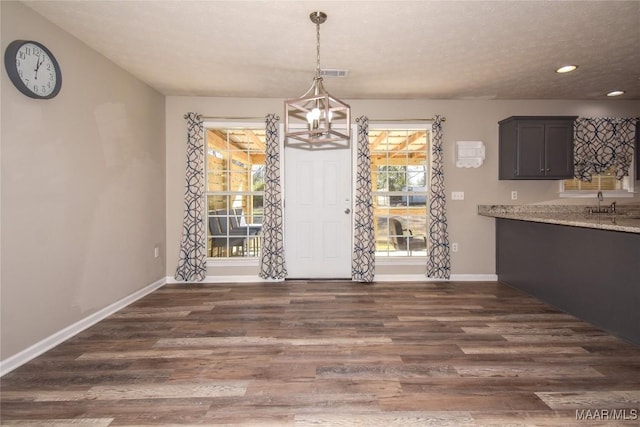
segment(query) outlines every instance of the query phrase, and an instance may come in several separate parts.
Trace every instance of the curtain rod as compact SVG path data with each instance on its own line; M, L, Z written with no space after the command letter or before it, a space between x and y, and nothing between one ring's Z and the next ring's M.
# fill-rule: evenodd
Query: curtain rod
M251 117L245 116L246 117L238 116L206 116L198 114L197 116L201 119L208 120L264 120L266 116L255 117ZM186 113L183 117L185 120L188 116Z
M199 119L210 120L264 120L265 116L258 117L224 116L210 116L198 115ZM401 119L369 119L369 122L408 122L431 121L435 121L435 116L430 118L423 118ZM446 121L446 117L441 117L441 121ZM186 113L183 117L185 119L188 117ZM358 119L355 120L358 121Z
M435 121L436 117L432 117L430 118L422 118L400 119L369 119L369 122L408 122L429 121ZM440 121L446 121L446 117L442 116Z

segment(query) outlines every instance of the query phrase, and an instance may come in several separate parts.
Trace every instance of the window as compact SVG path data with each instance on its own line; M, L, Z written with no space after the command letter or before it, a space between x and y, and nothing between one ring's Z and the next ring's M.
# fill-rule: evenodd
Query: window
M257 127L225 128L209 128L205 129L206 145L206 202L208 231L207 246L209 258L257 257L260 244L260 234L263 212L265 157L265 130Z
M430 132L425 129L402 129L382 128L369 130L369 138L371 158L375 237L376 243L376 257L426 257L428 166L428 159Z
M582 181L578 179L563 180L560 185L560 197L594 197L601 191L604 196L615 197L633 197L635 176L634 151L634 142L637 146L637 119L600 117L586 118L581 117L575 120L574 138L575 170L576 176L584 178L589 177L590 181ZM630 167L628 173L621 177L615 175L622 175L618 168L623 164Z
M605 196L618 197L633 197L634 193L634 182L635 178L634 174L635 166L632 162L628 175L621 180L616 179L616 167L611 167L603 173L598 175L593 175L591 182L583 181L574 178L561 181L560 186L560 197L595 197L598 191L602 191Z

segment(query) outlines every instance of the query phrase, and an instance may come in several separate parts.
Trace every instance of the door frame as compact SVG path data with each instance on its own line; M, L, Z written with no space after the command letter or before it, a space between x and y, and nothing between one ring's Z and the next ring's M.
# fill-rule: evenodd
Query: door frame
M349 193L350 197L350 217L349 224L350 234L349 257L351 266L354 247L355 229L354 231L355 213L355 204L357 168L357 123L351 123L350 143L348 148L332 148L327 150L336 151L334 150L348 151L350 158L350 189ZM286 168L286 154L287 148L285 144L284 124L280 123L280 152L281 176L282 198L283 220L283 242L286 242L287 227L286 202L287 187ZM334 278L344 280L351 280L352 273L350 270L347 278ZM328 278L318 278L310 277L307 279L316 280L332 280ZM284 249L286 258L287 248L285 244ZM298 278L292 278L293 281ZM297 148L288 148L291 149L299 149ZM316 151L324 151L320 149Z

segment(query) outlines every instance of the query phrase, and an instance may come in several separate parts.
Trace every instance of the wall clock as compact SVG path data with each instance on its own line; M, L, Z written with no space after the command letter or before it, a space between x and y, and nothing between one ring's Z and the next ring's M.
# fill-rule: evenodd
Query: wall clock
M15 40L9 44L5 51L4 61L6 70L10 79L17 89L25 95L37 99L49 99L55 97L61 89L62 79L60 67L56 59L49 49L37 41Z

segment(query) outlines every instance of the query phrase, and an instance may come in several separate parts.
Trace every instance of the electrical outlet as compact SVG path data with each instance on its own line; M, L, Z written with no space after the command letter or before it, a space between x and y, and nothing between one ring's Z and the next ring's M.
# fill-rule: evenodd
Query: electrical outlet
M458 252L459 248L458 243L453 243L452 242L451 247L452 252Z
M464 192L460 191L456 192L452 192L451 195L451 199L454 200L464 200Z
M511 200L517 200L518 198L518 192L516 191L511 191Z

